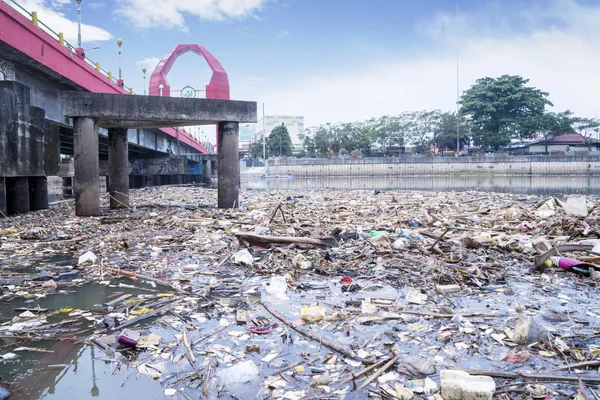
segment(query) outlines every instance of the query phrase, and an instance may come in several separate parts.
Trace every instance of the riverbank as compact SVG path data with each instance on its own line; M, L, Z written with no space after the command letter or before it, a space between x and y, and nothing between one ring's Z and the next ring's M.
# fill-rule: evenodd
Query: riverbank
M441 175L600 175L600 156L592 155L571 155L567 156L489 156L467 157L414 157L388 158L332 159L275 159L269 160L268 173L275 175L293 175L297 177L334 176L380 176Z

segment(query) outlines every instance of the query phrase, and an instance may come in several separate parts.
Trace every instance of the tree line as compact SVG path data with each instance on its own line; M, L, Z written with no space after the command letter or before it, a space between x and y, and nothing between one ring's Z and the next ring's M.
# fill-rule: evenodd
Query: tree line
M383 152L392 147L404 151L408 145L417 153L423 154L431 152L432 147L441 150L456 151L458 136L461 151L468 146L474 146L483 151L504 149L514 139L520 140L529 139L536 135L548 139L554 136L572 133L579 133L588 138L600 131L600 121L596 118L575 117L569 109L558 113L546 109L553 104L548 100L548 93L527 85L529 80L519 76L504 75L497 78L481 78L461 95L459 113L436 110L430 111L403 112L396 115L388 115L357 122L329 123L305 129L301 156L322 156L351 154L369 156L374 152ZM270 143L268 138L269 155L291 155L291 140L287 151L287 142L281 138L288 132L284 127Z

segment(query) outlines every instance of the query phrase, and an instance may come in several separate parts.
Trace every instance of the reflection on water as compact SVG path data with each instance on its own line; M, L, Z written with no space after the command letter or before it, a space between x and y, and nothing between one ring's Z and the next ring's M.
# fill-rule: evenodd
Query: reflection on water
M34 342L25 346L45 349L51 352L18 352L18 359L0 364L0 375L4 382L15 382L12 388L15 399L30 400L46 398L65 398L80 399L94 397L101 399L116 399L126 397L147 399L156 398L156 388L149 384L152 380L146 376L127 380L130 374L116 378L112 375L115 365L96 359L98 351L72 337L88 337L91 330L84 334L80 332L80 327L71 332L67 326L63 326L64 332L59 334L52 340ZM10 302L0 303L0 313L6 322L21 312L15 310L20 307L39 307L49 309L49 313L68 307L89 310L106 301L108 296L122 294L125 290L118 287L111 287L95 284L87 284L81 287L67 290L65 294L56 294L37 299L18 298ZM22 344L3 333L0 338L0 346L4 346L2 353L8 352ZM58 314L47 319L52 323L71 318L66 314ZM148 293L127 287L126 293L141 294Z
M345 190L375 189L382 190L474 190L494 192L506 192L522 194L545 194L549 195L561 193L570 194L600 194L600 176L453 176L438 176L370 177L332 177L284 179L273 179L263 180L256 178L242 178L242 188L252 190L318 190L322 189Z

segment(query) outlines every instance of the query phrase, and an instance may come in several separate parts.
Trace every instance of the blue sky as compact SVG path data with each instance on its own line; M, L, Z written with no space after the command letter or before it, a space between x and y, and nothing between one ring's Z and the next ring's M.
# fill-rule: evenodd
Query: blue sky
M307 126L327 122L358 120L374 116L424 109L454 110L456 98L456 25L455 7L459 5L460 91L467 89L478 77L519 74L531 80L531 84L549 92L557 110L571 109L577 114L593 118L598 110L600 49L600 1L592 0L457 0L149 0L127 0L111 1L83 0L84 48L100 47L87 55L117 75L117 38L123 38L123 70L125 83L139 93L143 92L141 66L149 67L148 78L157 61L178 43L199 43L219 59L229 75L233 98L265 102L267 114L304 115ZM75 43L74 21L76 17L75 1L65 0L21 0L28 9L37 9L41 20L66 34ZM179 58L168 77L172 86L205 84L210 77L209 69L199 56L188 54Z

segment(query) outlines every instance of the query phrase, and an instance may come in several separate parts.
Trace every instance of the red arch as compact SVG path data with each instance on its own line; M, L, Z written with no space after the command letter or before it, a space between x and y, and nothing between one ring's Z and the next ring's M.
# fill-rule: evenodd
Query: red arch
M170 96L170 86L167 81L166 77L177 58L182 55L190 51L202 56L206 61L213 72L209 83L205 86L206 92L206 98L213 99L230 100L230 88L227 73L216 58L202 46L195 44L180 45L175 46L169 53L168 52L155 68L151 76L149 86L149 95L158 96L160 95L159 85L163 84L162 96Z

